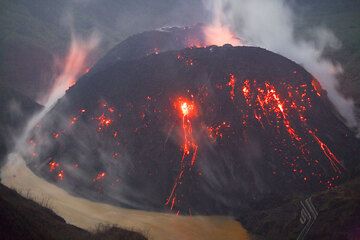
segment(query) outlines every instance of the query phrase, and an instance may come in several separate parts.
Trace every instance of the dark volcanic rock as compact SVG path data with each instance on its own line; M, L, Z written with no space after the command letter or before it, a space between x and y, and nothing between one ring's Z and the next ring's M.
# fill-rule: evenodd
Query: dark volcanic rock
M356 239L359 235L360 227L360 178L358 177L348 182L330 190L323 191L310 195L313 206L318 214L313 224L305 236L305 239L331 239L335 240L342 239ZM301 224L300 220L302 207L300 203L302 199L294 198L279 207L263 210L256 210L252 209L251 212L244 212L239 219L244 226L253 233L265 237L260 239L297 239L301 232L305 228L305 224Z
M21 196L15 191L1 184L0 185L0 218L1 222L0 229L0 239L5 240L32 240L36 239L53 240L67 240L71 239L82 240L108 240L112 239L143 240L147 240L142 234L127 230L115 227L107 226L93 234L72 225L66 223L65 220L57 215L51 210L46 207L51 207L51 203L46 198L42 199L42 206L31 200ZM27 198L31 198L31 193L27 192Z
M26 240L37 239L88 239L91 235L84 230L68 224L66 224L65 220L58 216L51 210L19 195L18 193L0 184L0 201L1 205L0 210L0 219L2 223L0 227L0 235L1 239L11 240L24 239ZM44 205L49 204L44 198ZM29 193L27 197L32 197Z
M153 54L159 54L160 52L164 52L172 50L179 50L188 47L196 47L205 46L205 38L202 32L203 24L198 24L192 27L172 27L149 31L133 35L117 45L102 58L97 63L93 68L93 73L114 64L119 61L127 61L141 58Z
M284 198L328 188L354 175L359 151L359 142L338 117L327 97L310 74L297 64L281 56L260 48L228 46L190 49L162 53L130 61L119 61L104 69L83 77L48 114L33 134L33 150L27 158L34 171L74 193L90 198L141 209L161 210L171 208L182 213L227 213L234 214L240 210L277 204Z

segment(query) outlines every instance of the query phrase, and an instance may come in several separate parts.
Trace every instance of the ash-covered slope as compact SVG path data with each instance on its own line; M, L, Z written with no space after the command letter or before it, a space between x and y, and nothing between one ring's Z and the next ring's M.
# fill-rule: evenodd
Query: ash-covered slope
M73 192L88 198L106 201L134 208L158 210L169 209L183 214L204 213L229 213L236 214L239 210L289 197L332 187L355 174L359 152L359 142L338 118L325 93L309 73L295 63L281 56L260 48L225 46L182 50L162 53L131 61L119 61L103 70L85 76L74 86L37 127L29 141L30 151L27 156L31 168L37 173Z
M203 33L203 24L198 24L191 27L172 27L149 31L136 34L130 37L118 44L101 59L97 63L92 70L94 71L98 71L107 67L119 61L127 61L141 58L153 54L157 54L171 50L179 50L188 47L198 47L205 46L206 39Z

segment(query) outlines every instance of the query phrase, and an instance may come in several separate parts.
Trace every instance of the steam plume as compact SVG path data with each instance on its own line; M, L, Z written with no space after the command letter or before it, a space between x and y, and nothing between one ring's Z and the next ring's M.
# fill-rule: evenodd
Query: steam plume
M66 56L62 59L59 59L55 62L60 66L61 72L55 79L54 83L49 93L46 97L45 106L50 106L54 104L56 100L63 96L66 90L70 87L75 84L78 78L89 70L91 63L89 58L99 43L99 36L94 32L89 38L85 39L79 37L74 34L71 35L71 42Z
M16 150L20 148L19 147L24 145L24 141L28 138L29 133L54 105L65 93L68 88L75 84L78 78L89 70L92 63L90 61L90 57L98 45L100 41L100 37L94 32L90 37L85 39L77 36L74 34L71 35L71 42L67 53L63 60L57 60L57 64L60 65L61 73L55 76L55 80L53 81L53 85L48 95L44 98L45 100L44 108L40 112L36 114L29 120L27 125L22 135L17 142Z
M225 24L225 19L222 10L222 2L218 1L211 1L208 7L212 12L212 19L211 23L205 26L203 30L205 37L205 43L207 46L211 45L215 45L220 46L226 44L230 44L236 46L242 45L240 39L236 37L229 25Z

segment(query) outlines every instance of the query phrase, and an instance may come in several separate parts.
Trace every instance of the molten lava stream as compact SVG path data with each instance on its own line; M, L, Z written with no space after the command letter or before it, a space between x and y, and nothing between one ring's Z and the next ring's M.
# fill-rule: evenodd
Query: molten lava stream
M331 166L336 173L340 173L343 166L340 161L330 149L315 133L308 124L307 119L307 110L312 107L311 98L308 94L310 91L318 96L321 96L306 84L302 84L298 86L294 86L290 84L281 84L277 87L268 81L263 84L257 84L256 80L250 80L246 79L242 83L240 90L247 107L242 109L237 108L241 114L241 119L243 127L244 141L248 141L245 134L250 115L260 124L263 130L267 130L270 127L274 127L283 144L287 147L295 147L300 154L290 157L286 157L287 164L292 168L293 172L298 172L304 176L304 182L310 177L304 175L303 169L297 169L300 163L296 162L301 158L305 160L307 166L316 165L316 161L311 162L310 151L307 147L309 143L305 139L306 132L312 137L319 146L323 154L329 159ZM237 83L234 75L230 73L230 77L226 85L230 88L229 95L231 100L234 101L235 95L235 83ZM281 129L284 129L289 138L289 142L282 137ZM284 97L280 93L281 90L286 90L287 92ZM214 129L210 128L212 133ZM292 161L288 162L291 157Z
M192 127L191 118L195 116L195 107L193 103L185 99L179 98L176 104L176 108L179 108L182 121L183 138L182 151L183 151L182 156L180 163L180 168L179 173L175 180L173 187L169 196L166 201L165 205L169 205L171 201L171 207L170 205L171 211L174 207L177 199L176 196L176 192L177 188L185 174L187 166L189 169L195 165L197 156L198 146L195 141L192 135Z
M229 81L227 84L231 89L230 90L230 98L233 102L234 101L235 95L235 89L236 79L234 75L235 74L230 74Z
M327 145L316 135L314 131L310 130L309 129L309 133L314 139L318 144L320 148L324 154L329 160L329 161L335 172L340 173L341 171L340 167L344 168L341 162L333 153Z

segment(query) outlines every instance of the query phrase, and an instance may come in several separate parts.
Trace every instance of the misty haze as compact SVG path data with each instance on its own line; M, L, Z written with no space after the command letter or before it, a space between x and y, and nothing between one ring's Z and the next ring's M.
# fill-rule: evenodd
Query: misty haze
M294 0L95 0L0 0L0 218L0 239L13 240L114 239L133 240L212 240L313 239L360 240L360 1Z

